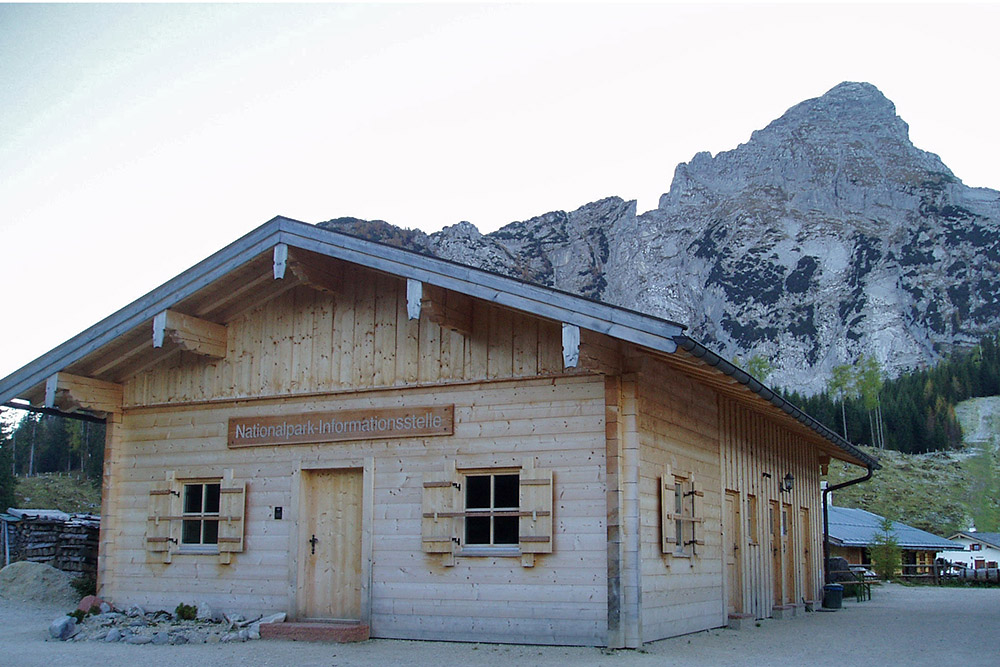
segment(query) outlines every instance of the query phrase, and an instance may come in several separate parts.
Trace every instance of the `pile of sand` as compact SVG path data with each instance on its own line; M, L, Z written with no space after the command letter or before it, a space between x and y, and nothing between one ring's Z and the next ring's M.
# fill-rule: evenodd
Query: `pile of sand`
M23 561L18 561L0 569L0 597L16 601L76 605L79 597L71 584L73 577L69 574L46 564Z

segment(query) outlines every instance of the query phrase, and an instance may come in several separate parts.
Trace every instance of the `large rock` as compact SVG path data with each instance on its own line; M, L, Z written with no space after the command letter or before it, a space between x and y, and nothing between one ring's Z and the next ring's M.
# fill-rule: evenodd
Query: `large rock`
M52 621L49 627L49 633L51 637L59 640L64 641L75 635L78 631L77 623L75 618L68 616L61 616Z

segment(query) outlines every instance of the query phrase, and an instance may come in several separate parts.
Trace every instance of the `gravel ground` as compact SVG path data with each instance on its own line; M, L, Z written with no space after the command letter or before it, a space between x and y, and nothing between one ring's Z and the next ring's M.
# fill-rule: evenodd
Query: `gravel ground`
M845 601L842 611L816 612L785 621L764 620L742 631L714 630L647 644L641 650L604 651L600 649L377 640L357 644L337 645L264 640L235 644L167 646L108 644L101 642L66 643L47 639L49 622L67 610L62 606L0 599L0 663L18 667L92 665L131 667L141 663L164 667L200 665L262 666L478 664L493 665L645 665L865 665L999 665L1000 655L994 633L1000 625L1000 589L909 587L890 585L873 588L873 600L860 603Z

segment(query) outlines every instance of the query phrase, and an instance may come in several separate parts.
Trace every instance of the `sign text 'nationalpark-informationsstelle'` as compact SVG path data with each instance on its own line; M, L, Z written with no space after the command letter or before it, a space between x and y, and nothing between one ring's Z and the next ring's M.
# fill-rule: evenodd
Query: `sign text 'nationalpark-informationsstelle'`
M228 447L261 446L320 443L355 440L401 438L435 435L452 435L454 430L454 405L426 407L370 409L262 417L234 418L229 419Z

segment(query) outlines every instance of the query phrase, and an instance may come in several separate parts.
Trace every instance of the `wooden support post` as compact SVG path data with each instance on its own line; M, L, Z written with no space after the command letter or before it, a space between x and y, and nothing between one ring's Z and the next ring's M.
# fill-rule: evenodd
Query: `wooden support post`
M153 346L160 349L168 339L184 350L201 355L220 359L226 357L227 341L227 330L225 326L173 311L167 310L155 315L153 322Z
M120 412L123 398L123 390L122 385L60 372L49 377L46 383L45 400L45 407L58 409L68 412L79 410L106 413Z
M407 297L407 312L409 320L419 320L421 312L422 288L422 282L412 279L407 279L406 293Z
M580 328L574 325L562 323L562 347L564 366L566 368L576 368L579 362L580 348Z

